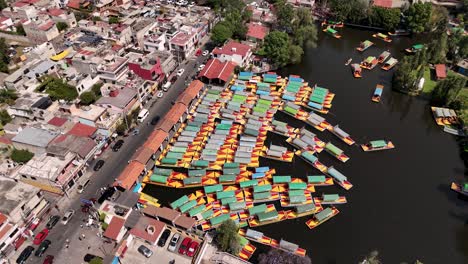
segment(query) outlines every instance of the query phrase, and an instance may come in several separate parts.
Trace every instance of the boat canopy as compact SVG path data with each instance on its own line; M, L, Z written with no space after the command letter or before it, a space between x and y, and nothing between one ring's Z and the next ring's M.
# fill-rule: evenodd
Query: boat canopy
M204 160L195 160L193 161L192 162L192 166L195 167L204 167L204 168L209 166L209 162Z
M225 163L223 166L223 168L237 168L241 165L240 164L235 162L230 162L232 163Z
M205 219L209 218L210 217L214 214L214 211L211 209L210 209L206 211L201 214L202 218Z
M377 87L374 92L374 95L377 96L381 96L383 91L384 90L380 87Z
M359 64L351 64L351 66L354 72L355 71L361 71L361 68Z
M373 149L374 148L382 148L387 146L387 142L384 140L378 140L376 141L371 141L370 143Z
M269 171L270 169L269 167L265 166L263 167L259 167L255 168L255 172L258 173L264 173Z
M259 240L263 237L263 233L261 232L250 229L247 229L245 234L246 236L247 237L252 238L258 240Z
M162 164L169 165L176 165L177 163L177 159L171 158L163 158L161 161Z
M185 195L181 197L175 201L170 204L171 208L176 209L182 205L189 201L189 200L188 196Z
M330 175L331 176L340 182L343 182L347 180L346 176L345 176L334 168L333 166L332 166L328 168L328 172Z
M253 173L252 175L252 179L256 179L263 178L265 177L265 173L261 172L262 173L258 172L260 173Z
M172 174L173 170L171 169L155 168L157 169L154 169L153 173L159 175L170 176Z
M240 183L240 187L243 188L252 187L258 185L258 181L256 180L249 180L241 182Z
M461 186L463 186L463 189L461 189L465 192L467 192L468 190L468 183L465 183Z
M190 177L183 179L183 181L184 185L188 185L199 184L202 182L202 177Z
M296 207L296 213L300 214L303 213L315 210L315 204L313 203L309 203L311 204L301 205Z
M366 58L365 62L371 64L376 58L374 56L370 56Z
M382 52L379 56L379 58L385 58L389 56L390 54L390 52L386 51Z
M270 191L272 190L272 186L269 184L263 184L265 185L260 185L254 186L253 191L256 192L263 192Z
M206 194L212 193L219 192L223 190L223 186L221 184L217 184L217 185L204 186L204 190Z
M163 183L163 184L167 183L167 179L168 177L166 176L153 174L152 176L151 174L150 181L154 182Z
M384 64L387 65L392 65L397 63L398 61L398 60L392 57L393 58L391 58Z
M229 203L229 209L232 211L237 211L245 208L246 207L246 203L245 201L241 201L239 202Z
M374 43L368 40L366 40L360 44L364 47L366 47L370 46Z
M294 253L295 252L299 249L299 246L290 242L286 241L282 239L281 238L279 245L280 248L288 252Z
M239 75L239 79L242 80L248 80L252 78L253 77L253 73L251 72L240 72Z
M189 214L191 218L192 217L202 212L206 209L206 205L202 204L202 205L195 207L189 210Z
M265 192L257 192L253 194L253 199L256 200L263 200L267 199L271 197L271 192L269 191Z
M295 196L300 196L304 195L304 190L290 190L288 193L289 198L290 197Z
M230 203L236 202L237 200L237 198L235 197L229 197L221 199L221 203L222 205L226 205Z
M340 149L331 143L329 141L325 146L325 148L333 154L337 156L341 155L342 153L343 155L343 150Z
M223 183L228 182L232 182L236 180L236 175L221 175L219 178L219 182Z
M188 176L191 177L198 177L205 176L206 174L206 169L201 169L199 170L189 170L188 172Z
M211 225L215 226L218 225L227 220L230 219L230 215L228 214L224 214L220 215L216 217L211 218L210 221Z
M381 38L388 38L388 36L382 33L378 33L377 36Z
M190 201L184 204L179 208L182 213L184 213L191 209L197 205L197 200L193 200L191 201Z
M308 183L321 183L326 181L326 177L323 175L316 175L312 176L307 176L307 179Z
M328 27L327 30L328 33L335 34L337 33L337 31L330 27Z
M223 170L223 174L228 175L236 175L240 173L240 169L238 168L224 168Z
M318 159L318 158L311 153L313 152L306 151L304 152L302 152L301 155L303 157L307 160L313 163L319 160Z
M350 137L348 136L350 135L345 132L340 128L339 129L339 125L337 125L333 127L333 131L341 137L344 138Z
M276 184L283 183L287 183L291 182L291 176L273 176L273 183Z
M305 195L303 193L302 195L290 196L289 195L289 199L290 203L303 203L307 201L307 199Z
M333 212L334 211L330 208L327 208L325 209L320 212L316 214L315 215L316 220L319 222L321 222L327 218L331 216L332 216Z
M265 212L259 212L257 215L258 218L260 222L276 219L278 216L278 212L275 210L271 210L273 211Z
M236 196L235 195L235 191L233 190L229 191L220 191L216 192L216 195L217 199L222 199L232 197Z
M412 46L413 50L419 50L423 48L425 46L422 44L416 44Z
M305 190L307 188L307 184L303 182L292 182L288 184L289 189L292 190Z
M338 194L323 194L322 197L325 202L331 201L335 201L339 199L340 198Z

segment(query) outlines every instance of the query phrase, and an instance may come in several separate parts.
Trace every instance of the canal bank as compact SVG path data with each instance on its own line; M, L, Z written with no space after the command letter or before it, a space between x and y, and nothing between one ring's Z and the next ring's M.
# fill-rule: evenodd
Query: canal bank
M364 153L356 146L349 147L328 132L316 132L323 141L330 140L345 151L351 159L343 165L328 154L318 154L320 160L327 165L333 165L353 182L354 188L347 192L338 187L318 188L316 194L335 192L348 196L348 204L339 206L341 213L315 230L310 230L304 225L307 217L256 228L263 233L277 239L283 238L306 248L314 263L355 263L373 249L379 249L384 263L398 263L419 258L425 263L466 263L460 248L464 246L459 238L467 233L463 229L467 212L465 201L459 201L448 185L455 175L463 174L463 162L459 159L457 145L453 137L443 132L434 123L426 101L390 91L391 72L385 72L377 68L370 72L364 71L362 80L354 79L349 67L343 65L350 56L356 63L370 55L377 56L384 50L389 49L393 54L412 45L412 41L407 38L400 38L389 44L372 38L370 32L357 30L345 29L340 33L344 37L340 40L320 34L318 48L307 51L301 64L282 69L280 73L284 76L298 74L311 83L316 83L336 93L330 113L325 117L333 124L338 124L353 136L358 143L384 138L392 140L396 146L395 150L373 153ZM261 164L277 168L277 175L291 175L295 177L302 177L319 173L296 156L292 164L261 160ZM160 199L162 203L172 202L183 194L190 193L195 189L180 190L163 188L149 185L144 190ZM377 82L385 85L382 102L377 105L369 100ZM371 39L377 45L362 54L354 50L361 40ZM279 112L276 117L297 127L305 126L302 122L294 120ZM268 140L287 147L282 137L270 134Z

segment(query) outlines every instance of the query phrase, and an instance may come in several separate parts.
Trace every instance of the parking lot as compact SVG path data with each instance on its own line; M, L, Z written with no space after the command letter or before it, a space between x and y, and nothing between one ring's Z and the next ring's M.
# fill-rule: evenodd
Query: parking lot
M178 230L174 228L168 227L171 231L171 233L168 238L164 247L160 247L157 245L150 245L138 239L134 239L129 246L129 247L125 254L125 257L120 259L121 264L148 263L160 263L162 264L169 263L174 260L176 264L185 263L190 264L193 258L187 256L186 254L182 255L178 253L180 245L184 239L188 234L183 234ZM180 234L180 238L176 244L174 252L169 251L168 247L173 236L176 232ZM143 245L150 249L153 253L150 258L147 258L140 253L137 248ZM201 240L197 237L193 235L189 235L191 240L197 242L201 245ZM199 245L198 249L201 247Z

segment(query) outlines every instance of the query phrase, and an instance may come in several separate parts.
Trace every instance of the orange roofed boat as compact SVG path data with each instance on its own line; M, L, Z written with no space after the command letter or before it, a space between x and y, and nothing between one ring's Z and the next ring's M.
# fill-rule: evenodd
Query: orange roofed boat
M378 59L373 56L369 56L363 61L362 61L360 66L365 69L372 70L378 63Z
M351 68L353 72L354 77L357 78L361 78L362 76L361 71L362 73L362 70L360 66L361 65L354 63L356 64L351 64Z

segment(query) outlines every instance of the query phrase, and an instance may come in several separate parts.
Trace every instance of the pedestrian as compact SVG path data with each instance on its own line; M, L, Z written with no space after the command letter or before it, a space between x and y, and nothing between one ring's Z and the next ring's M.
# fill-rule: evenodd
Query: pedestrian
M81 241L82 239L80 235L78 239Z
M82 234L82 238L85 239L85 234Z
M69 244L67 243L65 246L66 250L67 249L69 248Z
M83 224L80 224L80 228L83 228Z
M91 246L89 244L88 246L88 250L90 250Z

